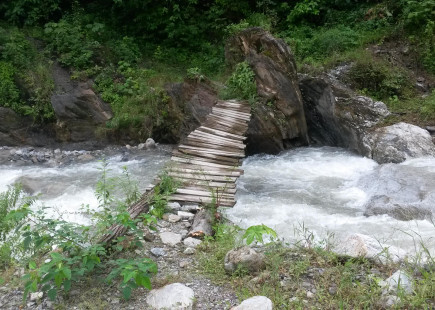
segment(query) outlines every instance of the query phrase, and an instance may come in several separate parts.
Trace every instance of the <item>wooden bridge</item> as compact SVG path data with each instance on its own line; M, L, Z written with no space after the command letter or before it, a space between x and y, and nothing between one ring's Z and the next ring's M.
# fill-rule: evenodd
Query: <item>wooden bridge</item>
M220 101L213 107L211 112L201 126L189 134L187 138L174 151L169 164L166 169L167 174L180 183L176 191L168 200L175 201L183 205L192 203L205 205L214 201L217 206L233 207L235 203L236 183L238 177L244 173L240 167L241 159L245 157L245 146L244 141L251 115L250 105L246 102L240 102L233 100ZM128 211L133 219L149 209L150 200L155 186L161 181L157 178L156 182L148 187L140 200L129 207ZM111 233L102 238L101 242L108 242L125 233L126 228L118 224L110 228Z

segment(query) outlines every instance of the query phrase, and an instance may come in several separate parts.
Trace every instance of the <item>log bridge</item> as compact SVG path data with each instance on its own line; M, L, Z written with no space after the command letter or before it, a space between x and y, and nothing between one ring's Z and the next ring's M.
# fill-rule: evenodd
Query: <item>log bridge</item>
M246 134L251 115L251 108L248 102L239 102L235 100L219 101L212 108L211 112L200 126L189 134L187 138L173 152L171 160L166 169L166 173L174 179L179 184L175 193L170 196L168 200L178 202L183 205L188 204L197 204L206 205L213 202L218 206L232 207L235 205L236 181L243 171L240 167L241 159L245 157L245 144ZM141 213L149 211L150 200L154 191L154 187L161 181L157 178L154 183L147 188L139 201L130 206L128 210L132 219L137 218ZM114 225L109 229L109 233L102 238L99 242L107 243L124 234L128 229L120 225Z

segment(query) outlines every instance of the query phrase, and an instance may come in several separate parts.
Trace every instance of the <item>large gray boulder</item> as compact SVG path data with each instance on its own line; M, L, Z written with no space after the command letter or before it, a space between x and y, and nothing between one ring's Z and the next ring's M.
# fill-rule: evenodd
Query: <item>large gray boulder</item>
M393 125L376 129L372 136L372 158L379 163L388 163L386 162L399 163L404 161L407 159L426 156L435 156L435 146L432 140L430 133L426 130L414 125L401 122Z
M56 126L56 136L59 141L66 142L78 142L98 139L97 128L106 123L113 115L109 104L105 103L92 89L90 82L80 82L71 80L69 72L57 64L53 64L53 76L55 85L55 89L51 99L51 103L53 107L57 121Z
M154 310L165 310L169 309L174 310L189 310L193 309L194 297L194 291L190 288L180 283L174 283L165 286L159 289L155 289L150 292L147 297L146 301L149 307Z
M264 260L264 254L258 253L253 249L247 246L242 247L234 249L229 251L226 255L224 261L224 267L227 272L232 273L241 268L247 270L251 272L256 272L264 268L265 265Z
M228 40L225 49L226 62L232 67L241 62L246 61L254 71L258 95L262 98L254 109L247 133L247 152L251 154L261 152L276 153L292 146L299 146L308 144L307 129L301 95L298 85L298 81L294 57L290 49L283 40L275 38L268 32L260 28L250 28L239 33Z
M385 104L367 97L358 95L344 85L328 76L318 77L302 76L299 83L302 94L309 133L312 142L323 145L336 146L347 148L360 154L371 158L373 149L371 137L371 131L383 120L390 114Z

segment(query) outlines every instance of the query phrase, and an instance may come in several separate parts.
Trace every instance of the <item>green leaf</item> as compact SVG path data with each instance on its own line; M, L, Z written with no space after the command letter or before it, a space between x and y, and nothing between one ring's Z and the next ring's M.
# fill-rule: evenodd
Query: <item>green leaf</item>
M63 284L64 289L67 293L70 289L71 287L71 280L69 279L67 280L65 280Z
M28 250L26 249L28 249L32 239L30 235L28 236L26 236L23 241L23 245L24 249Z
M35 261L30 261L29 264L29 269L36 269L37 266Z
M127 286L125 286L122 291L123 297L126 301L127 300L131 297L131 291L132 291L131 287Z
M71 278L71 269L67 268L68 267L64 267L62 270L63 273L68 280L72 279Z
M51 288L53 289L48 290L47 294L50 299L50 300L54 301L57 295L57 290L55 288Z

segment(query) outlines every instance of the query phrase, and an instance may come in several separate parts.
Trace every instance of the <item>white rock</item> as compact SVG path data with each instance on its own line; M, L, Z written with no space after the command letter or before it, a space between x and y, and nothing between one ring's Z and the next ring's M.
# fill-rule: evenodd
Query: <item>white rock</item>
M181 219L181 217L177 215L173 214L169 214L168 217L168 221L172 223L175 223L180 221Z
M255 296L245 300L238 306L232 308L231 310L272 310L273 306L272 301L268 298L264 296Z
M148 138L145 143L145 146L147 149L156 148L156 144L154 140L152 138Z
M194 297L194 291L190 288L180 283L174 283L165 286L159 289L155 289L150 292L147 297L146 300L148 304L152 309L159 310L167 309L176 310L189 310L193 309Z
M183 219L185 219L189 220L193 219L195 215L192 213L183 211L179 211L177 212L178 216L179 216Z
M183 253L187 255L193 255L195 253L195 249L190 247L187 247L184 251Z
M177 202L170 202L167 204L168 208L169 208L174 211L179 211L181 209L181 205Z
M377 260L382 263L385 263L391 261L398 262L404 259L406 255L405 251L399 248L392 246L382 244L377 240L369 236L362 234L355 233L349 236L336 247L335 252L342 255L348 255L354 257L364 257L371 258Z
M129 150L131 149L131 147L128 143L127 145L124 146Z
M190 237L189 237L187 238L183 241L183 243L184 245L191 248L195 248L200 244L201 244L202 241L201 240Z
M384 281L381 281L380 285L385 293L390 293L397 294L399 290L399 288L405 292L403 293L410 294L413 292L413 283L411 277L403 271L402 270L398 270L390 277Z
M164 233L160 233L159 235L163 243L169 245L174 246L181 242L182 236L179 234L178 234L171 232L162 232Z
M140 150L141 150L145 148L145 144L143 143L139 143L141 144L138 144L137 148Z
M43 296L43 292L33 292L35 293L31 293L30 297L30 301L35 301L40 300Z

